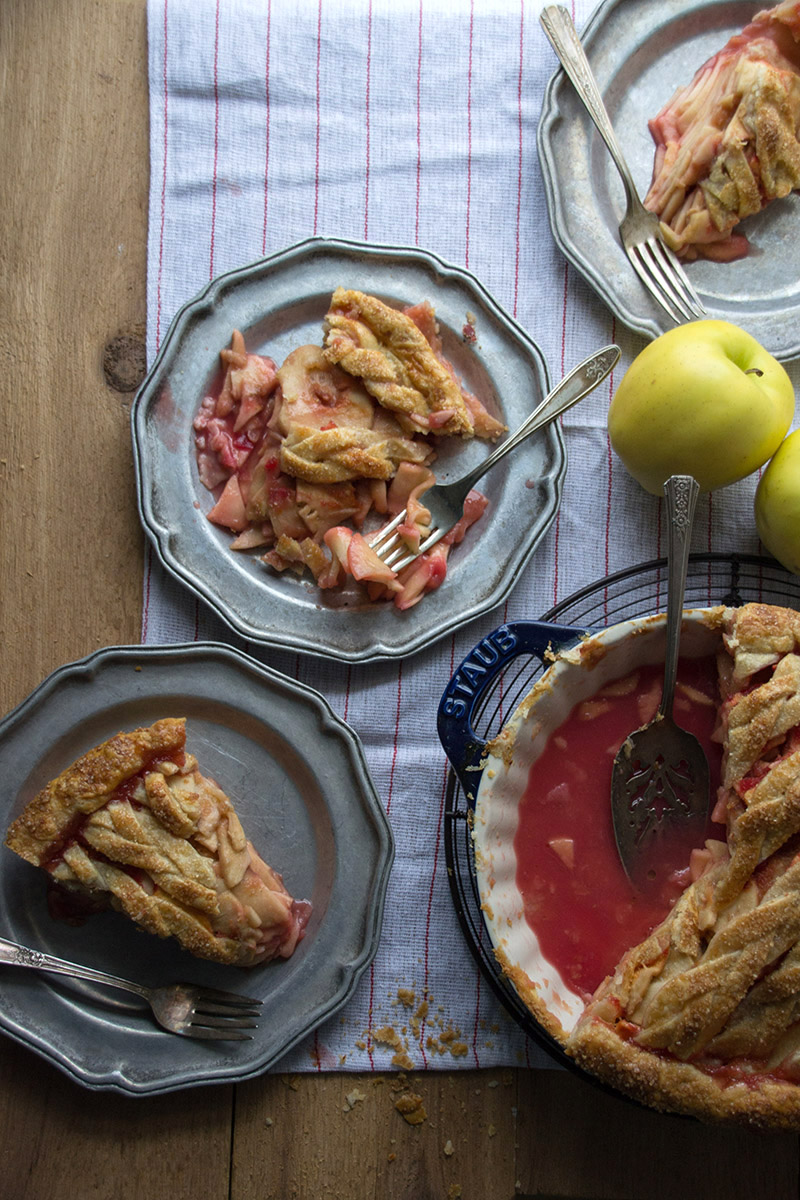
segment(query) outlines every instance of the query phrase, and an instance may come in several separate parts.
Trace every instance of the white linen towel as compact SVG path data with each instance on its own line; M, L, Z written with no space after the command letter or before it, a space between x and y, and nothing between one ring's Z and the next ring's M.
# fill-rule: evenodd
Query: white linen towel
M534 619L575 590L606 574L664 554L659 502L633 483L609 448L605 418L614 383L645 342L622 327L558 251L550 233L535 143L544 87L558 64L537 20L541 4L523 0L148 0L151 170L148 266L148 355L152 362L175 312L214 276L316 234L422 247L471 270L542 348L554 381L595 348L616 340L625 354L614 376L562 420L569 464L560 512L506 604L406 661L354 666L250 646L254 657L320 691L361 737L374 782L394 829L397 849L379 952L346 1007L280 1061L280 1070L427 1068L553 1064L549 1056L523 1034L496 1000L467 948L451 902L443 845L443 810L448 765L435 733L435 710L450 673L475 643L504 620ZM148 546L142 641L238 640L200 603L163 572ZM753 480L699 503L693 549L758 551L751 511ZM589 0L570 5L579 30L593 10ZM428 1014L411 1019L424 998Z

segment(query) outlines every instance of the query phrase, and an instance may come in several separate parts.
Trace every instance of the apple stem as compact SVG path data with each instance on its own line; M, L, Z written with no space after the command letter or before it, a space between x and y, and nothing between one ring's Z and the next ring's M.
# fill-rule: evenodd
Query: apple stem
M764 373L761 369L754 367L745 370L744 374L755 374L759 377L762 377Z

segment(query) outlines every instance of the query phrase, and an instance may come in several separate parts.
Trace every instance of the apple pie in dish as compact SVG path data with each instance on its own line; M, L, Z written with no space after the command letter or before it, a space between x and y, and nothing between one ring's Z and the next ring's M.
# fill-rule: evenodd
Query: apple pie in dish
M310 573L323 591L361 584L371 601L391 600L397 608L408 609L444 580L448 553L486 509L486 498L471 492L462 520L439 544L399 573L385 566L371 547L365 521L379 525L407 508L409 516L397 531L415 552L431 521L422 497L436 480L431 467L439 440L446 437L496 439L505 427L460 383L444 353L434 310L427 301L400 310L369 294L339 287L334 291L324 323L323 346L303 345L292 350L279 368L270 357L248 353L241 332L234 331L231 346L221 351L224 379L220 391L206 396L193 423L199 479L216 497L207 519L235 534L232 550L264 549L263 560L272 570Z
M476 806L475 843L482 904L498 961L533 1016L575 1062L605 1083L654 1108L762 1128L800 1130L800 613L787 609L751 603L742 607L699 610L686 616L681 648L695 671L710 663L715 693L706 721L718 754L719 785L712 797L711 836L687 854L681 870L671 865L654 910L642 921L633 892L605 918L613 951L602 979L583 974L594 948L584 944L594 910L607 899L583 888L581 854L600 856L611 814L606 793L591 830L559 833L550 810L579 779L581 764L569 751L570 725L597 720L663 656L663 618L647 618L612 628L559 655L488 750ZM544 853L552 857L554 886L530 892L520 840L526 823L545 827ZM708 709L709 697L694 682L685 687L686 708ZM564 781L554 788L548 778L547 754L560 758ZM559 929L557 945L547 929L548 907ZM602 775L606 769L595 751L588 772ZM620 865L604 865L612 891ZM615 745L601 751L613 757Z
M739 223L800 186L800 2L784 0L775 7L755 13L752 21L699 69L689 84L679 88L649 126L656 145L653 179L644 204L659 216L666 240L683 259L706 258L729 262L748 253L748 239L736 229Z
M27 861L46 870L51 880L51 910L69 918L113 906L145 930L162 938L173 937L191 954L223 964L249 966L291 956L304 932L311 912L309 902L293 900L276 872L264 862L248 840L230 800L214 781L201 775L196 758L185 750L185 719L165 718L148 727L120 733L84 754L40 791L9 828L5 844Z

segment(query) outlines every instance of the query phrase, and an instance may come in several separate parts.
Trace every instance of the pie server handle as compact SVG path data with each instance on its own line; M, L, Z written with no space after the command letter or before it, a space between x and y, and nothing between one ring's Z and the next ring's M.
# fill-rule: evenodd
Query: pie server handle
M437 725L440 741L455 772L470 806L474 806L481 775L487 741L475 733L474 722L492 696L495 682L500 674L522 655L533 656L547 667L551 656L574 644L587 633L587 629L544 622L516 622L501 625L475 645L453 674L439 703Z

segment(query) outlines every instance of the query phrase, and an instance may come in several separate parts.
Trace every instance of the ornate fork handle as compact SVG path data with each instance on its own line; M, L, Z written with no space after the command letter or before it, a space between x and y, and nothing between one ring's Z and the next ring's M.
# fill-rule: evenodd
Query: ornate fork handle
M33 950L8 940L0 938L0 962L89 980L131 992L147 999L149 993L148 989L132 982L89 967L67 961L42 952Z
M563 6L553 5L544 9L540 17L541 23L563 67L607 147L622 178L628 203L641 206L641 201L616 136L606 108L583 47L569 13Z
M529 416L518 429L484 460L458 480L457 487L466 493L493 466L532 434L564 412L595 388L617 363L621 354L620 348L612 344L594 353L570 371Z
M666 633L665 676L659 713L663 716L671 716L677 672L681 626L693 520L699 493L699 485L691 475L674 475L663 484L667 508L668 568L668 588Z

